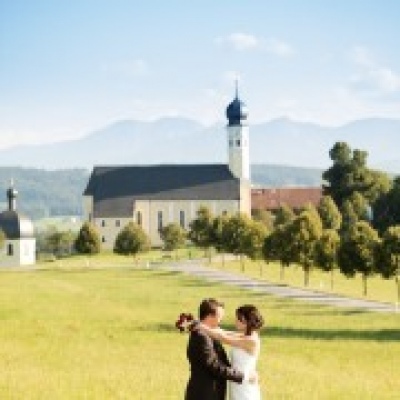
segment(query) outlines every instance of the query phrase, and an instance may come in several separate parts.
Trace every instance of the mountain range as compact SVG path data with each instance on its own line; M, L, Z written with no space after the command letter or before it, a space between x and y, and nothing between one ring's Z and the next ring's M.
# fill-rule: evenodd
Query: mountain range
M193 120L177 117L167 117L150 122L127 120L115 122L99 130L92 132L77 140L57 141L48 144L16 146L0 150L0 166L16 166L47 169L78 168L92 169L94 165L189 163L224 163L227 159L226 129L222 123L207 127ZM369 166L391 172L400 174L400 119L371 118L358 120L338 127L326 127L311 123L296 122L287 118L280 118L265 123L250 125L250 157L252 164L274 164L325 169L330 166L329 151L336 141L346 141L351 147L369 151Z

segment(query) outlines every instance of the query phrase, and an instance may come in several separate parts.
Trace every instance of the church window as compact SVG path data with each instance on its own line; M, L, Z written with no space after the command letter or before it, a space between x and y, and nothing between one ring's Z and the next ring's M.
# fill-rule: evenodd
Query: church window
M180 213L180 225L184 230L185 226L185 214L183 210L181 210Z
M236 144L239 148L240 146L240 140L238 140L240 139L236 140Z
M105 236L102 236L102 243L105 243L106 241Z
M120 227L120 220L116 220L116 227Z
M14 255L14 253L13 244L8 244L8 249L7 254L10 256Z
M138 211L136 216L137 218L137 225L141 226L142 224L142 213L139 211Z
M158 230L160 231L163 227L163 216L162 211L159 211L158 214Z
M226 216L227 215L227 211L225 210L223 210L222 213L223 216Z
M102 220L101 225L103 227L107 226L106 225L105 220Z

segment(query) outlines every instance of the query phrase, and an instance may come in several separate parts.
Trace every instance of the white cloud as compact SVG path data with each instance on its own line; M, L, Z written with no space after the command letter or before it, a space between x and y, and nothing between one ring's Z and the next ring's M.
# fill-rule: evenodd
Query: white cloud
M281 40L274 38L271 38L267 39L264 46L263 46L267 52L283 57L288 57L294 55L294 49L287 43Z
M358 46L352 50L351 58L360 70L349 79L352 86L359 90L369 92L373 94L382 95L393 93L400 91L400 74L385 66L380 65L374 58L371 53L366 47Z
M106 65L103 67L103 71L114 74L118 74L126 76L141 76L147 74L149 70L147 63L142 59L137 59L135 60L116 62L112 64Z
M294 51L293 47L284 41L276 38L268 38L266 39L257 37L253 35L244 33L233 33L224 37L220 37L215 40L216 43L220 45L227 45L239 51L252 50L257 50L262 51L281 57L288 57L294 55L295 51Z
M227 44L231 46L235 49L240 51L249 50L255 49L259 47L260 43L259 39L253 35L244 33L237 32L224 37L219 37L214 41L218 44Z

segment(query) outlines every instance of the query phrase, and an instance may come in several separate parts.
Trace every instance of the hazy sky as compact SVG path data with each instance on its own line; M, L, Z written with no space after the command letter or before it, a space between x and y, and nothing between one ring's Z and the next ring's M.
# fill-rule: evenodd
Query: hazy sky
M354 119L375 116L400 118L400 58L399 41L400 1L396 0L189 0L141 0L0 0L0 147L26 143L38 143L78 137L120 119L152 120L164 116L185 116L208 124L223 121L226 104L234 97L233 80L239 75L241 97L248 104L251 121L255 123L283 116L329 125L338 125Z

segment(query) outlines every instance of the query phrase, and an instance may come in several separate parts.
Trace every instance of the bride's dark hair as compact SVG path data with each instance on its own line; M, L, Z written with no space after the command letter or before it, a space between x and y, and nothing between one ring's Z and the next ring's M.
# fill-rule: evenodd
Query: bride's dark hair
M246 324L246 329L245 334L250 336L253 331L258 330L264 325L264 321L262 316L257 308L253 305L244 305L236 308L236 315L238 320Z

